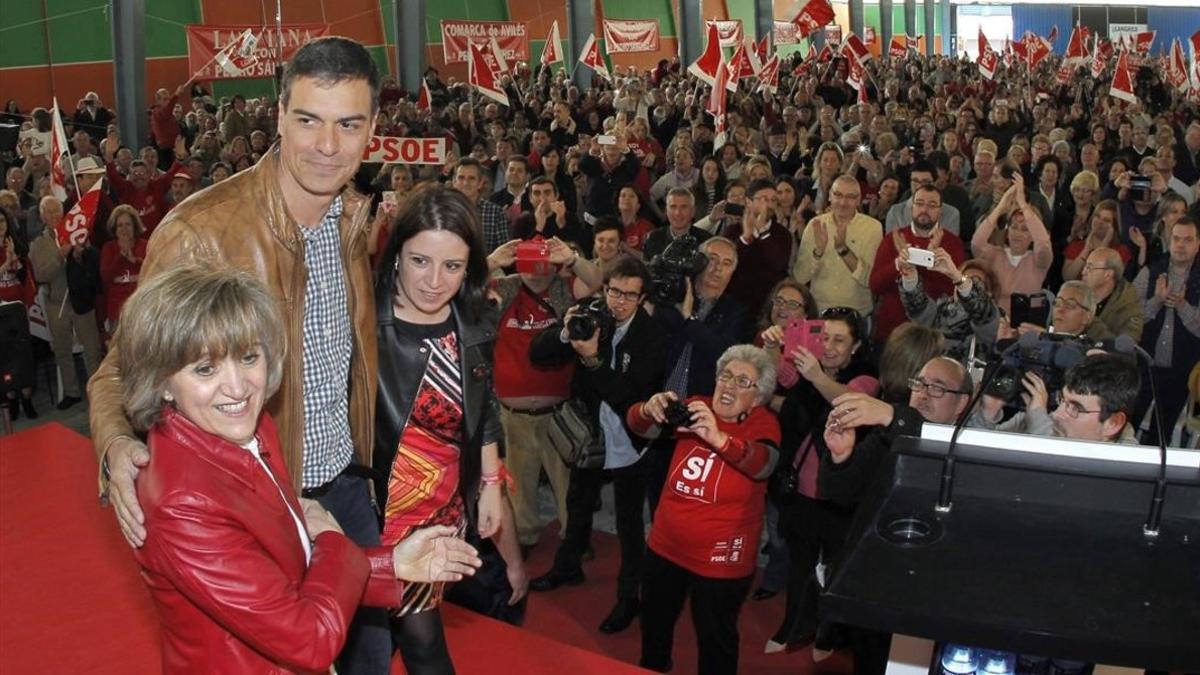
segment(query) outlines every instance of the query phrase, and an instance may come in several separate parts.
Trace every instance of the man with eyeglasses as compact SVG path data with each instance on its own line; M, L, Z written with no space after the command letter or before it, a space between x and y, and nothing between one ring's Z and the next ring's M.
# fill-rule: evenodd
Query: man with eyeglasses
M955 292L955 283L941 270L948 268L946 261L952 262L954 267L960 267L966 258L963 243L954 233L946 230L939 223L945 209L954 207L943 205L941 191L931 184L920 184L915 188L911 203L912 220L909 225L891 232L891 236L883 238L876 253L870 277L870 290L878 299L874 325L874 339L883 343L892 331L907 320L900 292L901 283L909 290L914 289L919 281L926 294L934 301ZM936 268L914 266L910 261L909 248L934 252ZM938 256L946 258L939 265Z
M908 199L892 206L887 213L885 231L889 232L906 227L914 221L914 202L918 189L924 186L935 186L937 174L937 170L933 163L927 160L921 160L914 163L910 175L910 191ZM938 214L934 222L940 224L941 228L954 234L959 235L961 217L959 209L949 204L943 204L939 189Z
M882 237L882 225L874 218L859 212L861 193L858 181L853 176L843 175L835 179L831 187L831 211L814 218L804 230L792 275L801 283L809 284L813 296L820 309L847 305L866 317L872 311L874 303L869 286L869 278Z
M1128 335L1135 340L1140 340L1145 322L1145 316L1133 285L1123 277L1125 264L1118 252L1112 248L1104 247L1092 251L1086 260L1080 277L1093 291L1096 301L1095 321L1103 325L1114 335Z
M581 560L591 535L593 508L607 474L612 476L616 524L621 553L616 605L599 626L602 633L617 633L628 627L639 612L639 589L646 548L642 505L646 492L646 439L628 433L623 421L629 406L654 394L662 380L666 337L658 323L641 306L650 276L643 262L631 256L621 256L605 277L604 300L616 323L614 334L601 337L598 329L588 340L571 340L564 323L556 323L536 337L531 346L531 359L535 365L553 365L578 360L571 386L571 395L584 403L593 426L599 430L605 450L605 464L599 469L572 467L567 495L567 527L550 571L530 582L533 591L549 591L563 585L576 585L584 582ZM566 313L567 320L578 311L574 307Z

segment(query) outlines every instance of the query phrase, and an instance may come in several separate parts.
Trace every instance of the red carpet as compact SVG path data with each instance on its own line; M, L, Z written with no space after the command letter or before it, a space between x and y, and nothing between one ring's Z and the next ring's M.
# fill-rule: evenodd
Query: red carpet
M49 424L0 439L0 619L0 673L67 673L151 675L160 671L157 616L111 511L96 505L96 464L89 440L56 424ZM593 539L598 559L586 564L587 585L532 596L523 630L448 605L444 611L450 648L460 673L583 674L614 674L644 672L634 667L639 651L637 624L618 636L603 636L595 628L611 607L618 555L615 537L598 533ZM747 602L742 617L742 673L848 673L848 660L834 657L817 672L807 652L765 657L760 648L778 623L782 609L781 597L767 602ZM686 610L676 629L675 673L695 673L695 639ZM530 560L530 571L534 576L548 569L556 542L550 529Z

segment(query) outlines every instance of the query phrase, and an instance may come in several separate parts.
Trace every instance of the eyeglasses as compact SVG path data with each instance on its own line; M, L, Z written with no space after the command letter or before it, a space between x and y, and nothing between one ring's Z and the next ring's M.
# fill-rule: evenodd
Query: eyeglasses
M777 308L783 308L794 312L804 309L805 305L803 301L795 300L789 300L780 296L772 298L772 305Z
M857 322L860 320L860 315L857 310L849 307L840 306L825 309L820 314L820 318L825 319L851 319Z
M965 391L949 389L942 385L935 383L929 383L917 377L910 377L907 382L910 390L917 393L924 392L930 397L937 399L942 398L945 394L950 393L958 395L963 395L969 393Z
M757 382L745 375L739 375L735 376L730 370L722 370L716 377L717 382L723 384L728 384L732 382L737 388L744 390L748 390L756 387Z
M615 301L622 300L632 302L638 301L642 295L642 291L622 291L609 285L605 290L607 297Z
M1060 306L1072 311L1082 309L1086 311L1093 311L1089 307L1071 298L1060 298L1055 299L1054 305L1057 307Z
M1090 413L1101 413L1103 410L1088 410L1084 408L1078 403L1072 400L1063 400L1059 406L1070 418L1077 419L1081 414Z

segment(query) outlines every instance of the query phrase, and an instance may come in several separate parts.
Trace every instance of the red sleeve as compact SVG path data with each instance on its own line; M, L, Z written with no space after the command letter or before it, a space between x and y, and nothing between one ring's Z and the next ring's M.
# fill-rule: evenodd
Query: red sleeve
M394 547L386 546L364 548L370 567L370 572L361 603L366 606L392 608L400 606L404 587L402 582L396 578L392 554Z
M882 295L896 288L899 275L895 266L895 261L897 253L891 232L885 232L877 250L869 280L869 286L873 295Z
M165 196L169 189L175 173L185 167L176 159L169 168L161 175L155 178L150 181L149 191L158 196Z
M237 522L225 516L224 508L195 496L184 496L164 505L147 523L151 533L139 555L146 566L170 581L175 588L209 617L268 658L297 670L316 671L328 668L344 644L347 627L363 595L363 588L371 570L361 549L343 535L325 531L315 540L311 562L302 582L298 586L287 577L258 541Z
M1079 256L1084 246L1084 240L1076 240L1068 244L1063 253L1065 260L1073 260Z
M112 185L117 195L119 203L129 203L130 193L134 189L132 183L130 183L126 177L122 175L113 162L106 163L106 176Z
M643 401L630 406L626 415L626 422L629 428L636 434L643 436L649 432L655 425L655 422L642 414Z

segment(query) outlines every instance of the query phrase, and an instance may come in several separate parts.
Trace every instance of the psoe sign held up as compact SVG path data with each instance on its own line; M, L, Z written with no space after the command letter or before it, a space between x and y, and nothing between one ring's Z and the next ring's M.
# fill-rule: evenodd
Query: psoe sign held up
M445 164L446 160L448 141L444 138L418 138L373 136L366 147L362 161L369 163L400 164L429 164L438 165Z

